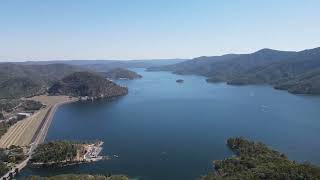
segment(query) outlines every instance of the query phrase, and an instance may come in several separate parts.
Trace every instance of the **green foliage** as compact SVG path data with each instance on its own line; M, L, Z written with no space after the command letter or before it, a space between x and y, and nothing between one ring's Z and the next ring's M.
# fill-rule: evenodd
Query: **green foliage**
M11 115L13 115L17 112L28 111L34 111L38 110L43 106L40 102L32 100L28 100L12 99L0 99L0 120L5 119L5 118L2 113L3 112L11 113ZM9 127L16 123L19 120L14 119L13 120L4 122L0 122L0 137L6 133Z
M6 133L10 126L11 126L17 122L17 120L12 120L8 122L0 122L0 137Z
M0 110L2 111L9 112L13 111L13 109L21 103L21 100L17 99L0 99Z
M77 67L63 64L34 65L29 65L10 63L0 63L0 99L17 99L21 97L26 97L41 94L45 92L47 87L49 87L52 83L73 72L79 71L82 69Z
M38 84L28 77L12 77L14 78L10 78L0 84L0 90L1 88L0 95L0 99L3 98L9 98L13 99L23 97L30 96L38 94L40 91L42 87L41 84Z
M50 86L50 94L62 94L74 96L109 97L123 95L127 93L127 89L119 86L107 80L103 77L93 73L87 72L79 72L84 70L84 69L74 66L63 64L34 65L30 65L9 63L0 63L0 99L18 99L22 97L26 97L33 96L45 93Z
M36 148L34 153L32 156L31 162L36 163L49 163L54 162L56 163L64 161L69 161L73 160L76 157L77 153L78 148L79 150L79 145L68 141L57 141L55 142L50 142L46 144L41 144Z
M206 180L234 179L265 180L274 180L283 179L294 180L298 179L305 180L320 179L320 168L313 165L307 163L301 164L288 160L285 155L277 151L268 148L265 144L252 142L242 138L231 138L227 140L227 144L232 151L236 154L236 157L233 157L218 161L214 161L215 168L215 172L201 178L201 179Z
M128 177L127 177L123 175L116 175L108 176L98 175L94 175L76 174L65 174L63 175L58 175L49 177L45 177L33 176L26 178L26 180L80 180L78 179L85 180L128 180Z
M1 159L0 161L0 176L2 176L6 174L9 170L9 169L6 164L7 163L4 163Z
M22 162L25 158L26 157L24 153L22 148L21 147L12 145L12 146L8 147L10 148L5 151L7 151L6 154L7 152L7 157L2 158L7 160L6 161L9 163L18 163Z
M25 111L33 111L38 110L43 106L40 102L32 100L28 100L12 99L0 99L0 110L7 112L11 112L16 109L16 110Z
M7 149L0 149L0 159L5 162L8 163L17 163L22 162L25 158L26 157L22 148L21 147L12 145Z
M280 51L268 49L263 49L254 53L248 54L230 54L221 56L203 57L195 58L191 60L171 65L159 67L150 68L147 70L155 71L159 70L166 71L171 71L177 74L195 74L208 77L207 82L226 82L229 84L237 85L256 84L269 84L278 89L283 89L293 93L316 94L320 94L320 48L313 48L315 49L306 50L298 52Z
M86 72L75 72L65 77L60 81L56 83L49 89L49 93L53 95L66 95L78 97L79 96L86 96L95 98L104 97L112 97L127 94L128 91L127 88L121 87L110 81L101 76L94 73Z
M18 146L12 146L7 149L0 149L0 176L2 176L8 172L9 170L8 164L14 164L22 162L26 157L22 148Z
M21 105L23 109L23 110L28 111L34 111L38 110L43 107L43 104L41 102L32 100L26 100L24 101L23 101L22 105Z

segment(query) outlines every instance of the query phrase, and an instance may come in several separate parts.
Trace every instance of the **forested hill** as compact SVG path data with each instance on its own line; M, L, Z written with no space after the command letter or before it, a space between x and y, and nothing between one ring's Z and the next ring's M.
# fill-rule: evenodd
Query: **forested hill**
M63 64L36 65L26 65L11 63L0 63L0 99L7 98L7 99L24 97L27 96L31 96L36 94L45 92L48 87L54 82L73 72L83 71L83 69L79 67Z
M11 63L0 63L0 72L7 75L7 76L14 77L27 77L31 78L36 81L54 81L60 79L69 74L73 72L79 71L83 71L85 69L80 67L71 65L63 64L59 64L37 65L26 65Z
M194 74L208 77L207 82L226 82L229 84L245 85L246 84L270 84L279 89L283 89L293 93L314 94L320 94L320 48L311 49L297 52L291 51L281 51L269 49L263 49L250 54L230 54L221 56L203 57L196 58L191 60L171 65L149 68L148 71L170 71L177 74Z
M122 79L128 79L132 80L133 79L142 78L142 76L133 71L126 69L120 68L117 68L113 69L109 71L104 73L102 71L102 75L109 79L115 79L113 80Z
M121 87L110 81L106 80L103 73L97 73L90 69L86 69L80 66L69 65L65 64L59 64L31 65L11 63L0 63L0 99L17 99L21 97L25 97L32 96L49 92L52 94L60 94L74 96L85 96L96 97L100 96L107 97L119 96L127 93L127 88ZM110 74L126 75L130 78L140 77L139 75L127 70L118 70ZM121 73L114 73L119 72Z
M183 59L164 59L160 60L134 60L130 61L96 60L72 60L50 61L36 61L9 63L8 62L0 63L0 99L14 99L41 94L46 92L49 87L54 83L62 79L62 78L75 72L84 72L82 71L98 72L103 74L116 68L143 68L177 63L183 61ZM118 70L117 75L121 74L130 77L128 78L141 76L134 74Z
M60 81L56 82L49 90L49 94L56 95L65 95L78 97L79 96L87 96L94 99L101 98L106 98L124 95L128 93L128 89L124 87L119 86L112 82L97 74L89 72L75 72L65 77Z

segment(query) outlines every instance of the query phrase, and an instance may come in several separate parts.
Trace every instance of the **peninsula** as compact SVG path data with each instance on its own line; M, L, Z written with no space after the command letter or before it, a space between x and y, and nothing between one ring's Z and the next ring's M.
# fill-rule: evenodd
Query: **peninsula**
M0 103L2 110L0 117L0 147L7 151L13 146L21 148L24 156L23 161L5 162L0 162L2 179L13 178L15 174L24 168L32 158L37 147L44 142L46 136L55 112L60 105L77 101L80 99L91 99L110 98L127 94L129 89L122 87L108 80L96 73L84 71L78 72L79 69L66 65L47 65L49 66L28 66L21 74L17 73L18 78L34 78L22 82L28 84L8 84L6 80L0 79L0 86L5 86L8 88L0 89ZM103 157L97 156L101 150L100 145L86 145L79 146L86 151L91 152L91 154L79 159L70 159L76 162L81 160L85 162L98 160ZM53 80L48 74L60 72L61 74L53 77L61 77L62 74L68 74L59 80ZM2 66L23 68L23 66L12 64L0 65L1 70ZM43 70L44 76L38 76L35 72L43 69L45 67L47 71ZM11 80L13 77L8 70L8 75L5 79ZM9 90L14 87L18 88L14 91ZM23 92L23 87L30 89ZM63 68L56 71L57 67ZM33 161L37 164L42 162ZM48 83L52 80L55 82ZM50 80L45 77L50 77ZM58 161L59 165L62 162Z
M298 94L305 94L320 95L320 47L308 49L301 51L282 51L265 48L255 52L247 54L228 54L220 56L203 56L175 64L148 68L148 71L168 71L182 75L191 75L189 74L199 75L207 77L207 82L213 83L220 82L225 82L231 85L267 84L271 85L276 89L286 90L291 93Z
M247 140L243 138L230 138L227 142L228 147L237 155L223 160L217 160L213 162L214 164L215 171L210 173L206 176L201 177L201 180L219 180L242 179L253 179L257 180L272 179L320 179L320 167L315 166L308 163L303 163L301 164L294 161L290 161L285 155L279 152L274 150L259 142L254 142Z
M44 144L40 144L35 150L30 161L31 166L34 167L60 166L65 166L69 165L85 163L98 161L104 159L104 157L99 155L102 150L103 141L98 141L91 143L80 143L68 141L54 141L56 142L51 142Z
M51 95L64 95L76 97L85 97L89 99L94 99L109 98L124 95L128 93L128 88L120 86L108 80L97 74L88 72L75 72L65 77L61 80L52 85L52 87L47 91Z

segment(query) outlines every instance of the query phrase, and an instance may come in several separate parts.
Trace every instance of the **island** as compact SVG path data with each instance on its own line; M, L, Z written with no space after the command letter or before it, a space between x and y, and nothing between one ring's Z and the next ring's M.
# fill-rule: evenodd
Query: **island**
M106 78L115 80L122 79L127 79L131 80L135 79L142 78L142 76L135 72L127 69L121 68L116 68L114 69L113 69L107 72L102 73Z
M178 83L183 83L185 81L181 79L179 79L175 81Z
M44 144L40 144L35 150L30 160L31 167L37 167L58 166L62 166L78 164L84 163L93 162L105 159L107 157L99 156L99 155L102 150L103 141L98 141L90 143L80 143L68 141L55 141Z
M110 81L99 75L95 73L87 72L75 72L65 77L61 80L52 85L52 87L47 91L51 95L65 95L75 97L79 97L82 99L93 99L91 100L97 99L108 98L125 95L128 93L128 88L120 86L111 81Z
M217 160L213 162L215 171L211 172L207 175L200 178L202 180L214 180L247 179L263 180L272 179L320 179L320 167L318 167L309 163L298 163L294 161L290 161L284 154L272 149L271 149L264 144L263 143L250 141L240 137L235 138L231 138L227 140L227 144L230 149L234 152L236 156L229 157L223 160Z

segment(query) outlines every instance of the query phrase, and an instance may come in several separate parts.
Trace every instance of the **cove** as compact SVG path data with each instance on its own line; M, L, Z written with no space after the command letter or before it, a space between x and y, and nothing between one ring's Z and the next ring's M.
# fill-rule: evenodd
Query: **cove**
M309 161L315 164L320 164L320 142L318 138L320 134L320 97L314 96L294 95L284 91L275 90L268 86L231 86L223 83L215 84L207 83L204 77L175 75L168 72L146 72L142 69L133 69L144 77L144 78L130 81L124 80L116 82L129 87L129 95L107 101L88 102L63 105L57 110L47 136L46 141L67 139L72 140L94 140L99 139L105 142L102 155L116 155L120 157L101 162L53 169L33 169L27 168L21 172L21 176L34 175L47 176L64 173L117 174L125 174L132 178L146 180L153 179L158 180L169 179L195 179L199 176L205 174L212 169L212 160L222 159L232 154L225 145L227 138L235 136L242 136L252 140L260 141L286 154L290 159L298 161ZM176 79L183 79L184 83L176 83Z

